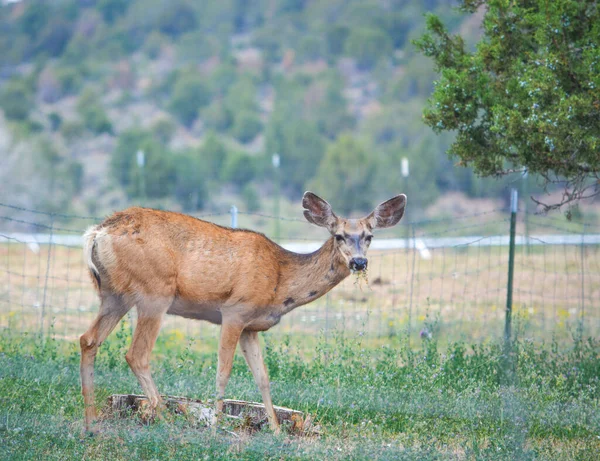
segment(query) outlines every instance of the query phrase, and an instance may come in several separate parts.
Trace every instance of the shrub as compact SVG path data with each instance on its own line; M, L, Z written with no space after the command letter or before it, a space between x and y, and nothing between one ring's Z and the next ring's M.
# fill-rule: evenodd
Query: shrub
M391 55L393 50L392 46L392 42L388 35L378 29L366 27L352 29L345 43L345 53L350 56L354 57L357 61L358 66L364 69L371 69L382 56Z
M104 109L100 103L96 94L91 90L89 89L84 91L77 103L77 110L83 120L85 127L96 134L107 133L112 133L113 131L112 125Z
M179 119L186 126L191 126L198 114L198 110L209 102L210 98L210 94L208 89L200 76L194 73L188 72L177 77L174 86L172 99L169 104L169 108Z
M255 178L256 166L253 158L247 154L240 152L232 152L227 157L223 170L223 179L239 187L242 187Z
M32 92L28 85L22 80L15 80L10 81L0 93L0 106L8 119L17 120L23 120L27 119L31 107L33 103L33 97Z
M247 212L254 212L259 211L261 207L259 194L255 186L248 182L243 188L241 193Z
M48 115L48 119L50 124L50 128L52 131L56 131L60 129L62 124L62 117L56 112L52 112Z
M192 151L176 155L174 159L174 168L175 178L174 193L177 200L182 206L185 211L195 211L203 208L208 197L208 190L205 171L198 155Z
M243 111L236 114L232 129L232 133L241 143L247 143L256 137L262 130L262 123L258 115L249 111Z

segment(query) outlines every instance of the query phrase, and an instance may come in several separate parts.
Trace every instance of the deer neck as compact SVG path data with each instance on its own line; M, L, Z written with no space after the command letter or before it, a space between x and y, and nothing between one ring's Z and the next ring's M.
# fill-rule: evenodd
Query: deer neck
M326 241L320 249L310 254L299 254L288 252L282 260L280 279L277 288L276 300L284 307L284 312L288 312L294 308L312 301L324 295L350 274L350 270L343 259L335 249L335 243L333 237Z

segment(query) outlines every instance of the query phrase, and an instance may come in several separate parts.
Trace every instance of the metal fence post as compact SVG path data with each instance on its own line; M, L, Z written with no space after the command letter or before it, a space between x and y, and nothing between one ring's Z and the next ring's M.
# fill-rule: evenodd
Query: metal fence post
M40 320L40 337L44 339L45 333L44 329L45 319L46 304L47 296L48 284L51 262L51 255L53 243L54 227L54 221L55 217L53 213L50 216L50 232L48 244L47 262L46 269L41 309Z
M504 337L506 346L509 347L511 342L512 330L512 312L513 290L514 267L515 245L516 220L518 205L518 194L517 189L513 188L511 191L511 208L510 231L509 250L508 273L506 307L505 328Z
M415 227L411 223L410 228L412 236L412 242L410 242L412 249L412 260L411 277L410 288L409 301L408 324L408 346L410 347L411 340L412 326L412 317L413 297L414 285L416 262L416 242Z
M236 206L234 205L232 205L230 209L231 219L231 228L235 228L234 229L238 227L238 210Z

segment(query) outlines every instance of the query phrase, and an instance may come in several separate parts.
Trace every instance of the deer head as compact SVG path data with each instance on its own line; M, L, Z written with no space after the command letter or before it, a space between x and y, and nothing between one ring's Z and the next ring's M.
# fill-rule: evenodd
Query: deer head
M327 229L334 238L336 250L346 263L351 271L361 271L366 270L368 262L366 255L373 236L372 232L374 229L391 227L397 224L403 216L406 203L406 195L400 194L380 204L368 216L358 219L348 219L336 217L329 203L311 192L305 192L302 202L304 209L304 215L309 222Z

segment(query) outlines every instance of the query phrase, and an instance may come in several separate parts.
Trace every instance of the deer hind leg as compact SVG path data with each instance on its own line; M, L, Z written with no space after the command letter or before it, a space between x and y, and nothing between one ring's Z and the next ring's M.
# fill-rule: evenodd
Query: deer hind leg
M99 347L126 313L130 310L131 306L124 298L118 295L110 294L101 294L101 303L98 315L88 330L80 337L81 355L80 371L82 388L82 393L84 398L85 412L85 430L89 432L92 428L92 424L96 418L96 411L94 403L94 364L96 355Z
M263 401L271 428L275 433L279 433L280 429L277 417L273 407L270 391L270 385L267 372L262 355L259 341L258 332L254 331L243 331L240 338L240 347L248 365L254 377L256 383L262 395Z
M136 376L145 396L148 398L150 414L153 414L156 409L162 407L162 400L155 384L152 378L149 363L151 353L159 333L163 317L171 304L171 300L153 301L144 300L137 303L138 311L138 318L131 346L126 355L126 359L131 369Z

